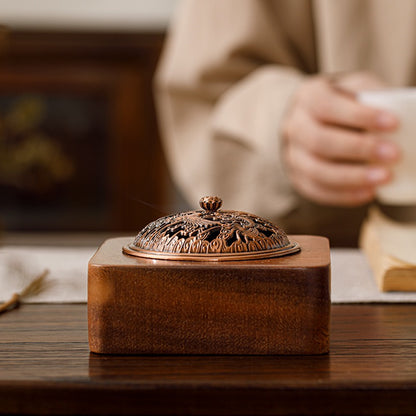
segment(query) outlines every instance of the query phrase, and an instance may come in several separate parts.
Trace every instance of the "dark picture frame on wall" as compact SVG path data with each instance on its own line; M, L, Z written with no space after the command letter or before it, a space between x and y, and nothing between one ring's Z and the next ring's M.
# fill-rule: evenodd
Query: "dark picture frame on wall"
M163 41L163 33L82 33L25 31L8 33L0 64L0 182L0 220L4 229L11 230L136 230L162 214L156 209L166 204L167 171L159 141L152 91L152 79Z

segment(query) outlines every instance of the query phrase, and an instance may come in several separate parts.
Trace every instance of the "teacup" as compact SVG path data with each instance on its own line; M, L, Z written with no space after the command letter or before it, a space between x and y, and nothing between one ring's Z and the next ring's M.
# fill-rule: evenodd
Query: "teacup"
M381 203L391 205L416 205L416 88L394 88L390 89L364 91L358 95L358 100L368 105L382 109L388 110L399 118L399 126L395 131L383 134L389 139L397 143L401 149L402 157L398 164L393 167L393 171L394 179L389 183L378 188L377 193L377 198Z

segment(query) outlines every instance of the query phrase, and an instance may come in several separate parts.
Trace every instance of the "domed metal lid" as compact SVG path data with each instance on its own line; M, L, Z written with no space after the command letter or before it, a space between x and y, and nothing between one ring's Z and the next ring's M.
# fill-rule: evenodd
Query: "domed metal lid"
M209 261L244 260L267 258L281 256L296 252L301 249L296 242L290 242L285 232L268 221L254 215L244 212L225 210L220 210L222 200L217 197L203 197L200 201L201 210L185 212L164 217L149 224L141 230L132 243L122 249L124 253L135 256L157 259Z

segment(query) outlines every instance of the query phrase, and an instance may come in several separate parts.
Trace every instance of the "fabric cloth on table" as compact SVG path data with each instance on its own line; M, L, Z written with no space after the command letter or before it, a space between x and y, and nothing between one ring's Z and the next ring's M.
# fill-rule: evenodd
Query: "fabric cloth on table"
M74 248L67 247L9 246L0 249L0 301L4 301L10 298L14 292L19 292L32 279L48 268L49 272L48 279L51 283L43 293L27 300L31 303L42 303L46 302L57 303L75 303L87 301L87 270L88 262L96 250L96 247ZM416 292L410 293L383 293L379 291L368 263L363 253L357 249L342 249L336 248L331 250L331 295L333 303L386 302L416 302Z
M31 303L42 303L46 302L57 303L63 302L70 303L87 302L87 268L88 262L97 248L93 247L72 248L68 247L24 246L9 246L0 249L0 301L7 301L14 293L19 292L32 280L46 269L50 270L47 278L48 284L45 291L32 298L26 300Z

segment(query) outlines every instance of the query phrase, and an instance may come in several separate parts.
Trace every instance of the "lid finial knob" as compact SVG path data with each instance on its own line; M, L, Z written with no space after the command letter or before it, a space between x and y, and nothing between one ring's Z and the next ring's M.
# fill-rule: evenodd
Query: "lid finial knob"
M221 207L222 203L222 199L216 196L205 196L200 199L199 203L202 209L209 212L214 212L218 210Z

